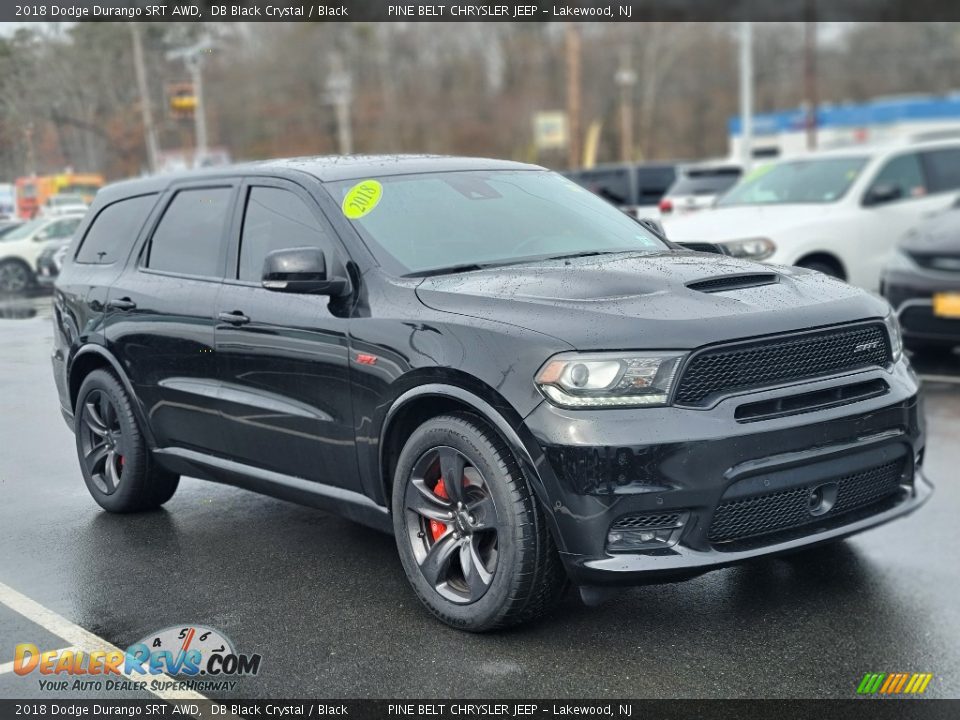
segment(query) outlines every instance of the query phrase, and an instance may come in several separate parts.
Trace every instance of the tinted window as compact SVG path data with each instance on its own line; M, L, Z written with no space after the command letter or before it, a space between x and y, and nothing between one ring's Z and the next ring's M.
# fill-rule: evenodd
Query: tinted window
M76 257L76 262L110 264L125 257L136 238L147 215L155 202L156 195L147 195L120 201L107 206L99 212L86 234Z
M310 246L319 247L327 253L327 261L330 262L330 243L306 203L294 193L282 189L266 187L252 187L249 192L244 218L241 240L238 278L242 280L261 280L264 259L268 253L279 249Z
M655 204L661 199L676 177L676 171L674 167L646 167L640 166L636 173L638 186L639 204Z
M152 269L187 275L221 277L221 249L232 190L228 188L187 189L178 192L164 214L152 237L147 266Z
M927 193L925 178L918 156L914 154L907 154L889 160L872 183L871 189L881 186L893 186L899 188L902 198L919 197Z
M956 148L923 153L923 159L927 174L930 192L939 192L960 189L960 148Z
M737 168L719 168L721 169L698 170L691 170L682 175L670 188L666 195L713 195L722 193L734 185L739 178L741 171Z
M626 205L631 203L630 179L628 169L622 169L584 172L580 184L601 197L616 205Z

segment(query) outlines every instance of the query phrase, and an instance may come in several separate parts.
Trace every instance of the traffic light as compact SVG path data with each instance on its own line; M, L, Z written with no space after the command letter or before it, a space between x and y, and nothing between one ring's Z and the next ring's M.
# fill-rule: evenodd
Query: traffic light
M193 83L175 83L167 86L168 107L170 116L175 119L192 119L197 105L197 99L195 93Z

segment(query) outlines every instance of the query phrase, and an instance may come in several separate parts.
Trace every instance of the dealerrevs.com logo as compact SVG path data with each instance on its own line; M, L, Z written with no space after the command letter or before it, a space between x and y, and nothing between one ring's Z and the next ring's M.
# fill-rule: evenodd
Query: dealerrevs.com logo
M46 691L123 691L147 689L233 690L237 683L233 678L256 675L260 670L261 654L239 654L230 640L217 630L199 625L171 626L146 636L126 649L108 648L86 651L74 648L42 651L34 643L21 643L16 646L13 669L20 676L39 675L40 689Z
M857 693L861 695L919 695L925 692L933 676L929 673L865 673L857 689Z

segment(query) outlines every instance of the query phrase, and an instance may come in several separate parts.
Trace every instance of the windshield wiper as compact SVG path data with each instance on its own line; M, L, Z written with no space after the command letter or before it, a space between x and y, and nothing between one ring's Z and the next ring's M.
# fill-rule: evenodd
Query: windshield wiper
M583 257L617 254L632 253L639 251L637 250L626 250L614 251L582 251L569 253L546 257L545 260L556 260Z
M481 270L493 266L492 264L464 263L466 264L454 265L428 269L405 274L402 276L411 278L416 277L427 277L464 272L469 272Z

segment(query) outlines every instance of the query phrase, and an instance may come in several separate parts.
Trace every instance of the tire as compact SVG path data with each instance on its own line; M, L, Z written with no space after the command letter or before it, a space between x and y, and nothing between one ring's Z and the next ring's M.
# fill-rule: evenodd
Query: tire
M85 378L79 391L74 418L74 428L78 457L86 486L96 502L107 511L117 513L135 512L156 509L173 497L179 482L179 476L159 468L150 453L134 413L130 397L114 375L104 370L95 370Z
M412 432L400 455L393 483L392 502L394 526L400 559L409 581L419 599L434 616L452 627L473 632L489 631L531 621L547 613L561 596L567 579L542 512L512 453L500 437L478 418L468 413L455 413L431 419ZM455 474L461 475L460 489L445 478ZM457 499L465 504L458 510Z
M23 293L32 288L35 282L35 276L27 264L17 259L8 259L0 263L0 294L18 294Z
M839 269L833 264L826 262L814 260L798 262L798 267L814 270L836 279L843 280L845 279Z

